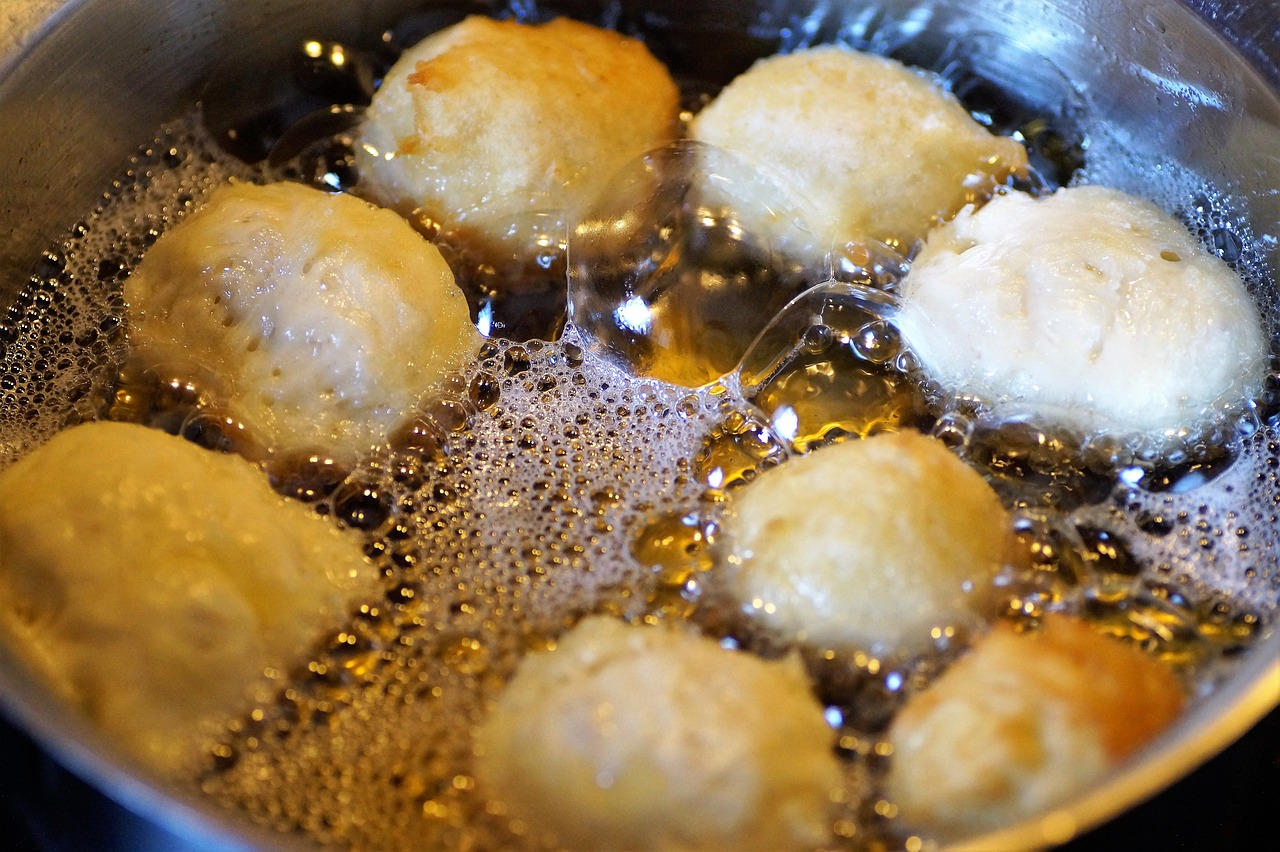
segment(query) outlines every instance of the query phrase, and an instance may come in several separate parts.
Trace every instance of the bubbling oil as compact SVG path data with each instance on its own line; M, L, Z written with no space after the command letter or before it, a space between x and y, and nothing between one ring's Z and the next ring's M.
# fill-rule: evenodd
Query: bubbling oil
M1078 613L1175 666L1193 690L1207 693L1273 618L1280 596L1280 438L1274 403L1264 400L1252 421L1179 464L1116 464L1072 439L1019 424L987 424L974 400L928 398L890 325L891 303L859 287L892 293L894 278L830 287L781 312L740 365L721 380L693 391L639 376L589 348L572 325L557 341L495 339L379 451L348 470L321 454L275 457L186 377L135 374L127 364L121 283L154 239L229 178L263 181L287 174L338 190L350 187L340 146L304 144L289 162L250 166L222 151L193 114L140 152L84 223L41 260L31 286L0 327L4 350L0 436L6 463L70 423L101 416L148 423L218 451L239 453L262 464L276 489L361 535L365 552L382 570L383 588L293 671L271 673L279 685L274 699L211 727L209 749L189 780L211 799L259 824L323 844L360 848L501 848L538 843L474 782L473 732L525 653L543 648L585 614L604 611L638 622L682 621L747 652L776 657L791 650L788 640L765 634L716 585L718 519L733 493L771 467L828 443L908 427L933 433L986 475L1014 512L1021 559L999 577L1005 617L1028 626L1051 609ZM959 626L938 628L932 651L917 657L877 657L854 649L801 648L846 771L829 826L836 846L900 849L906 841L877 785L891 753L883 734L904 697L928 684L971 638ZM1177 204L1205 240L1262 284L1251 236L1230 213L1230 200L1177 184Z

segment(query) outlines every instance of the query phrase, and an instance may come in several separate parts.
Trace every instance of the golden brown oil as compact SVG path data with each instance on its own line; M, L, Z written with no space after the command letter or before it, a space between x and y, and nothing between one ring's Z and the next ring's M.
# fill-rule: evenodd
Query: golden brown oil
M848 438L864 438L882 432L894 432L906 427L919 427L925 423L925 402L917 384L902 372L866 362L853 353L847 344L834 342L817 352L805 351L761 388L753 401L771 415L776 426L785 421L792 449L801 453Z
M1017 512L1023 560L1006 572L1003 617L1031 626L1048 610L1075 612L1177 667L1193 690L1208 687L1275 616L1278 449L1271 425L1241 443L1240 460L1197 492L1135 488L1125 471L1083 468L1055 436L975 427L964 401L925 400L908 370L891 358L858 353L853 337L813 336L746 398L732 380L691 391L635 376L580 346L572 330L559 342L492 343L441 399L428 402L384 451L347 471L321 455L275 458L188 378L116 370L123 357L117 330L123 307L84 283L84 307L72 324L84 344L70 358L96 377L83 398L105 397L99 409L80 406L68 421L97 414L149 424L262 463L278 490L363 535L365 551L384 573L382 597L361 602L342 629L321 640L313 657L277 677L275 698L220 723L190 780L216 801L284 835L302 834L323 844L366 849L499 848L538 844L474 783L472 731L524 655L554 645L555 637L586 613L604 611L640 621L682 620L755 654L780 655L789 641L758 633L742 610L716 594L715 522L724 503L768 468L823 444L908 427L934 430L984 473ZM921 687L963 648L968 636L943 629L932 653L916 659L878 658L854 649L803 649L847 772L832 815L833 842L846 848L902 848L892 805L875 791L888 756L882 733L906 694ZM190 128L179 128L132 167L134 182L92 220L50 275L118 281L158 232L182 216L210 186L229 176L263 178L229 161ZM692 359L667 376L696 384L730 373L746 341L690 329ZM6 417L35 408L38 391L18 389L6 403ZM780 435L778 413L790 410L794 429ZM9 455L39 439L5 443ZM8 357L37 361L11 346Z

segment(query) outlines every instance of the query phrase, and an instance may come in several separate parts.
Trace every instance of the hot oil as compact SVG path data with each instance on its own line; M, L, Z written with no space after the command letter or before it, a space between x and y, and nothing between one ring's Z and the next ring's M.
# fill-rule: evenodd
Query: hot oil
M360 604L345 627L324 640L313 657L285 674L275 699L224 722L191 780L213 799L283 833L301 832L320 842L368 848L498 848L535 841L475 784L471 733L524 654L544 648L583 614L605 610L637 622L686 621L748 652L776 657L789 644L756 631L740 608L715 594L716 532L722 507L763 471L824 443L907 427L932 430L983 471L1015 510L1025 562L1005 572L1004 617L1030 626L1050 609L1081 613L1104 630L1142 645L1183 672L1194 689L1209 690L1273 616L1280 585L1276 421L1265 415L1235 443L1235 462L1180 491L1168 470L1079 465L1077 447L1033 430L985 429L966 400L924 405L907 362L882 350L882 331L860 337L800 329L792 356L746 394L734 376L694 392L634 377L579 345L572 327L559 342L494 343L380 453L347 471L322 456L273 458L183 376L135 375L126 367L119 285L154 239L225 179L274 179L274 166L248 167L210 142L193 116L134 159L128 173L65 244L45 257L32 288L5 324L4 449L11 458L62 426L99 415L150 423L219 451L234 451L263 463L278 490L363 535L364 550L384 571L383 595ZM961 628L942 627L931 653L916 659L881 658L858 651L806 647L803 651L847 771L831 827L840 843L853 848L898 848L893 806L875 788L890 755L882 734L905 695L926 685L969 640ZM343 148L320 145L282 168L337 189ZM1248 268L1247 233L1222 223L1228 200L1214 198L1202 234ZM71 414L46 415L39 395L60 382L73 382ZM795 413L796 430L779 429L779 411ZM1163 476L1169 487L1143 487Z
M775 367L767 377L750 391L752 402L768 415L771 425L793 452L805 453L829 443L909 428L928 432L931 422L918 382L905 368L904 353L893 325L884 316L872 316L852 330L823 321L813 322L800 332L791 356Z
M584 613L610 608L622 589L641 600L677 580L652 568L667 541L636 542L635 529L652 528L660 507L697 504L700 487L688 473L688 461L720 408L713 399L651 382L638 382L586 356L571 343L495 344L470 372L498 385L497 398L449 434L434 454L392 450L363 464L348 481L362 482L359 493L374 496L373 522L361 523L370 553L388 577L386 597L365 607L272 705L260 708L251 738L236 730L222 745L221 761L200 780L207 793L274 826L297 826L323 840L368 848L509 846L510 827L473 788L469 733L525 652L542 646ZM348 515L340 489L316 506L333 517ZM263 778L296 780L264 788Z

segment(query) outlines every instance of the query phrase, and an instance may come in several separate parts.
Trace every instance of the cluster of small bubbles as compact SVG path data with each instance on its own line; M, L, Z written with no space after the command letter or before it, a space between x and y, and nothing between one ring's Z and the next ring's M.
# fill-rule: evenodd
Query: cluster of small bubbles
M1237 271L1246 272L1251 259L1249 245L1254 242L1252 229L1247 219L1239 215L1234 209L1234 204L1210 188L1204 188L1191 196L1191 200L1181 208L1183 219L1209 250Z
M1110 509L1100 505L1082 513L1093 515L1128 542L1133 556L1144 568L1143 575L1182 585L1191 600L1229 600L1242 611L1270 617L1276 608L1280 581L1280 542L1277 538L1276 512L1280 502L1280 484L1277 480L1277 443L1274 430L1267 427L1236 442L1229 463L1188 465L1171 473L1155 474L1156 488L1147 482L1151 474L1128 476L1124 469Z
M1082 463L1078 440L1067 434L1045 429L1021 421L1006 421L993 424L981 420L974 424L954 412L939 421L951 439L962 442L962 456L982 472L1007 504L1017 508L1036 506L1069 510L1081 505L1098 503L1108 498L1115 486L1113 476L1093 471Z
M1225 678L1240 650L1273 619L1280 583L1280 558L1276 554L1275 499L1265 500L1265 494L1280 495L1269 459L1275 459L1275 440L1257 436L1245 439L1236 463L1184 490L1145 490L1121 471L1108 498L1075 506L1025 503L1018 509L1015 530L1021 557L998 581L1006 590L1005 617L1034 622L1051 610L1081 614L1110 634L1138 644L1176 668L1202 689Z
M358 467L317 503L341 524L360 532L385 578L385 597L366 606L278 697L252 711L275 733L269 738L229 729L220 747L224 754L200 778L205 792L276 828L303 831L323 841L370 848L475 842L496 847L512 843L512 821L475 793L470 732L525 652L545 645L584 613L624 609L621 589L654 614L686 615L671 608L708 568L715 524L699 514L702 485L689 462L724 407L718 398L632 377L583 350L571 328L563 341L492 342L444 401L425 407L416 435L433 434L430 448L400 441ZM305 779L305 783L263 784L262 777Z
M762 471L780 464L787 456L786 447L775 435L769 424L751 413L739 410L731 412L708 433L693 460L694 473L700 484L704 486L703 499L709 502L719 502L725 500L730 492L753 481Z
M994 420L982 400L957 397L944 400L935 396L931 402L940 412L931 430L984 475L1015 513L1021 563L999 579L1006 593L1004 617L1033 623L1049 611L1081 613L1109 633L1135 643L1174 666L1203 691L1228 675L1238 652L1274 618L1280 587L1280 569L1275 526L1280 489L1277 479L1276 426L1250 405L1239 424L1224 418L1205 431L1189 430L1184 441L1157 447L1148 441L1109 435L1076 437L1015 420Z

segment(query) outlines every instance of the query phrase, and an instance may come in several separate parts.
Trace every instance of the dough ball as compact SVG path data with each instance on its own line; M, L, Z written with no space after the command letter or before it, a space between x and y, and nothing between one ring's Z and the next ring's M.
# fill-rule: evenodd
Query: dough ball
M563 210L576 222L620 168L646 151L672 140L678 120L678 91L665 68L635 39L567 19L536 25L472 17L432 35L406 52L387 74L368 111L356 157L364 185L383 204L468 232L477 243L503 244L515 216L531 210Z
M130 312L130 340L136 357L145 365L195 378L246 421L262 442L278 450L322 450L348 460L376 444L409 415L419 399L477 352L481 338L470 320L466 302L439 252L398 216L350 196L329 194L289 182L260 186L234 182L216 191L202 208L159 239L124 285Z
M767 470L735 495L721 529L728 548L729 587L755 618L775 632L823 647L855 647L879 653L918 652L929 648L931 628L972 620L985 603L983 591L1011 552L1012 523L989 484L936 440L915 432L889 433L827 447Z
M57 691L101 725L120 746L154 768L175 773L199 757L203 721L243 710L268 666L282 670L303 660L311 645L341 623L353 601L378 590L377 570L362 557L359 542L301 505L274 494L259 471L238 457L213 453L162 432L135 425L101 422L71 428L0 473L0 629Z
M1037 634L1018 634L1006 624L998 626L926 690L910 698L888 732L894 751L886 787L904 825L944 840L960 838L1010 825L1021 819L1042 814L1085 789L1171 723L1181 711L1185 695L1170 670L1135 647L1100 634L1079 619L1050 614Z
M743 652L727 651L710 639L661 627L636 627L604 617L589 617L562 638L555 649L526 658L480 730L478 779L535 833L550 832L565 848L602 849L809 849L826 842L830 791L842 782L832 750L833 737L797 658L768 662Z
M1030 415L1042 424L1066 427L1083 432L1175 434L1182 430L1200 431L1213 408L1238 402L1260 390L1268 347L1258 311L1239 277L1223 262L1207 253L1185 228L1153 205L1108 188L1087 186L1062 190L1039 201L1019 192L997 197L976 212L968 209L930 235L902 287L901 331L928 375L946 390L975 394L994 405L998 414Z
M735 80L693 119L692 138L734 151L775 172L803 200L802 215L824 252L847 242L871 238L907 246L922 236L937 218L951 214L1013 173L1026 170L1026 151L1017 141L992 135L969 116L965 109L934 81L892 60L837 47L820 47L763 59Z

